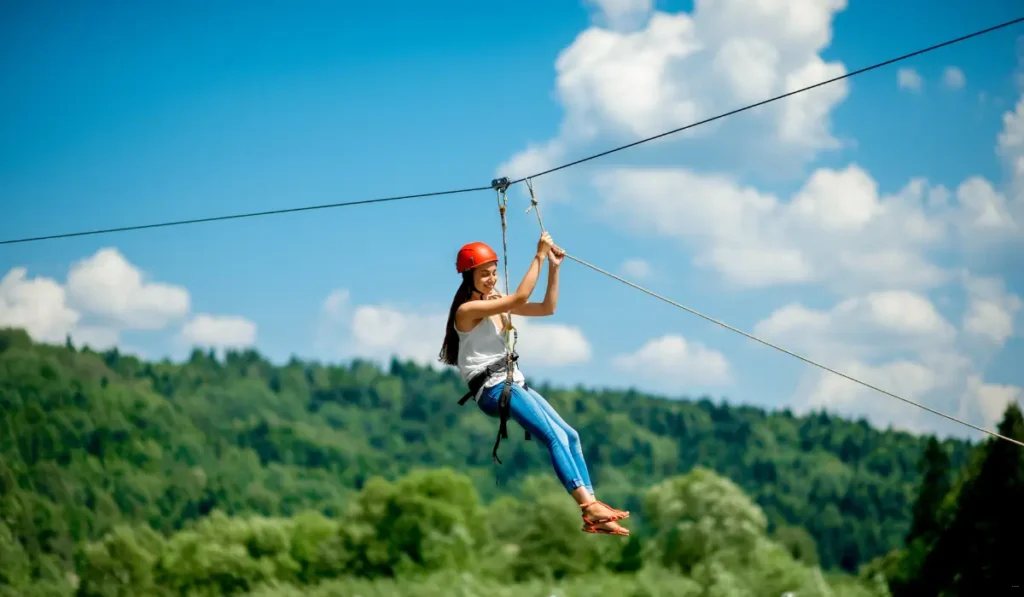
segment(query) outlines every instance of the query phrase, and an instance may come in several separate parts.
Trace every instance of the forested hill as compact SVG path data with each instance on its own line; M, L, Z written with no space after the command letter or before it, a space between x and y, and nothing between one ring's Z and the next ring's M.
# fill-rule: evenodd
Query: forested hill
M100 537L122 521L145 524L166 535L215 510L234 515L290 516L310 508L338 517L349 500L373 475L394 479L418 468L449 467L470 477L484 501L523 491L527 475L553 476L548 455L536 441L524 442L521 428L513 424L500 452L504 465L492 466L491 450L498 424L477 411L472 403L460 408L456 402L465 389L456 375L394 361L387 372L365 362L328 366L295 360L277 367L253 351L230 353L222 361L197 350L186 363L148 363L114 351L102 353L35 344L21 330L0 330L0 506L7 529L22 541L25 552L55 568L69 568L77 545ZM806 417L697 400L671 401L637 393L538 388L580 433L600 498L634 512L633 533L643 532L643 492L664 479L704 466L734 481L764 509L772 533L781 542L813 559L814 542L821 567L851 569L903 545L919 483L918 465L926 439L821 414ZM946 442L954 468L964 464L970 444Z

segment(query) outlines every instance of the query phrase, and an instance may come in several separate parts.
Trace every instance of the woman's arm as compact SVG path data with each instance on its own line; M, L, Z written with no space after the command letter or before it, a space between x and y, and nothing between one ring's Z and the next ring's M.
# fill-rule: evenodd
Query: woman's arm
M552 243L549 235L545 233L539 242L537 252L518 288L513 294L494 299L472 300L463 304L456 313L457 323L465 323L482 319L496 314L509 312L522 305L526 304L536 285L539 275L541 264L548 256ZM463 328L469 326L458 326Z
M533 317L540 317L553 315L556 310L558 298L559 272L561 262L565 255L558 247L552 247L549 258L549 267L547 285L544 300L540 303L533 302L519 305L512 310L514 315Z

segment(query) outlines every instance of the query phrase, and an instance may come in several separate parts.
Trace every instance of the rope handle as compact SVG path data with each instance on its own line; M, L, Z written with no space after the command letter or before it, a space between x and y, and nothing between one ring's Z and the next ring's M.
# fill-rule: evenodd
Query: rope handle
M505 296L509 295L507 236L507 190L511 184L506 176L501 178L492 180L492 186L496 191L502 230L503 257ZM512 322L512 315L510 311L502 317L505 323L503 332L506 355L509 360L508 380L511 381L513 376L511 365L511 356L515 351L519 335Z
M527 208L526 213L530 213L531 209L535 211L542 234L546 231L541 217L538 200L537 201L532 183L532 179L528 178L527 177L526 182L530 193L531 203L530 207Z

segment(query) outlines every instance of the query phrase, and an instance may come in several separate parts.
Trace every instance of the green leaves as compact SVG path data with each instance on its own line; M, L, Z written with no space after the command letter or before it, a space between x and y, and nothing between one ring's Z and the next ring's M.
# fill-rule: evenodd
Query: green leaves
M245 594L275 586L313 596L311 586L362 582L363 596L392 587L411 591L414 576L449 596L455 591L501 594L501 582L543 597L564 589L566 595L696 595L738 587L813 584L807 577L814 564L850 569L899 545L909 528L924 439L823 415L799 416L702 401L668 401L633 392L539 389L578 431L600 499L632 512L630 539L581 534L579 510L554 479L549 455L539 441L524 442L514 423L502 450L506 465L493 468L489 454L497 424L470 403L461 408L454 403L464 390L456 375L393 361L386 370L367 361L332 366L293 360L279 367L253 351L230 352L223 358L197 350L186 363L146 363L128 355L33 344L22 331L0 330L0 523L8 529L2 555L13 563L0 580L0 593L18 582L18 596L34 590L117 592L124 583L135 584L136 594ZM939 501L940 525L961 508L957 496L980 495L977 483L959 483ZM969 445L951 440L943 445L953 469L966 462ZM983 469L980 457L969 478Z
M526 501L504 498L484 510L469 479L448 469L415 471L393 483L373 477L352 502L345 516L333 520L311 511L293 518L229 517L218 511L165 540L146 526L119 526L83 549L78 563L79 597L168 597L175 595L194 597L306 595L506 595L617 596L777 596L789 591L817 597L879 597L868 584L840 578L845 592L835 592L818 569L795 560L785 547L766 538L763 514L734 484L706 470L667 480L644 497L654 513L653 536L646 541L581 534L578 508L558 484L546 478L531 479L525 488Z

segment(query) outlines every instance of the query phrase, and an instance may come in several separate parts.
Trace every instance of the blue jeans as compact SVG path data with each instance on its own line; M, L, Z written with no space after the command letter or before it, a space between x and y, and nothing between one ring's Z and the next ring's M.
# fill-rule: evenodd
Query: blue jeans
M545 398L531 388L528 390L519 385L513 384L510 404L511 418L519 424L548 448L557 477L569 493L583 486L593 495L593 489L584 458L578 433L562 419ZM498 418L498 403L504 382L483 390L478 400L478 407L490 417Z

